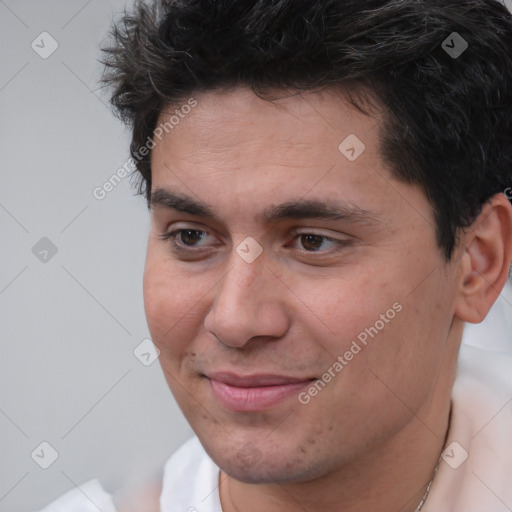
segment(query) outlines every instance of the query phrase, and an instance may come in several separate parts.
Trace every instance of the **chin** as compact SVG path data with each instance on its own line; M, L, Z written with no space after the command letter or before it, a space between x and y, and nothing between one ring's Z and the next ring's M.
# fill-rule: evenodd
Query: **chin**
M316 464L304 457L298 456L299 448L293 447L286 448L281 445L280 449L274 446L267 446L260 451L250 442L237 449L233 443L228 448L208 446L204 444L206 450L210 457L222 471L230 477L247 484L273 484L301 483L313 480L329 472L328 468L322 468L323 464Z

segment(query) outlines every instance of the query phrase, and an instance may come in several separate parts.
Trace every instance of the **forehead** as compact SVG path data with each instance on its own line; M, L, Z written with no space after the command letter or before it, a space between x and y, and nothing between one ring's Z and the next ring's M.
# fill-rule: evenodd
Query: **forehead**
M340 157L339 146L350 135L358 137L370 151L375 143L381 115L377 110L371 116L362 115L337 89L305 93L276 92L263 99L247 88L237 88L203 93L195 96L197 106L179 119L179 123L165 133L164 138L179 139L195 149L201 155L203 149L208 149L210 158L214 156L215 151L236 153L237 149L253 154L265 146L281 150L283 156L294 157L294 153L300 153L303 158L312 158L316 161L324 161L330 158L332 164ZM164 109L157 124L163 126L181 106ZM277 155L265 151L258 155L264 162L266 154L274 160ZM295 162L298 166L303 162L299 161Z
M241 88L203 93L193 97L197 105L181 116L179 123L172 126L155 146L152 155L152 191L164 188L212 207L224 217L237 220L242 217L262 219L269 208L305 199L332 203L341 201L352 208L370 212L391 213L395 210L411 209L411 205L403 201L405 195L424 196L420 191L395 179L381 158L379 140L382 116L378 112L366 116L348 102L339 92L331 91L292 95L284 93L270 101L258 97L250 90ZM160 114L158 126L162 126L180 107L172 106ZM422 204L425 210L424 216L429 216L430 204ZM425 197L417 197L413 202L424 201Z
M340 93L333 91L296 94L276 93L271 101L260 98L248 89L240 88L204 93L194 96L196 106L180 116L173 115L180 107L169 107L161 113L157 125L162 135L152 152L153 179L157 181L166 173L160 172L167 166L175 169L184 165L197 179L205 178L212 173L232 172L238 176L259 174L269 180L282 178L308 181L312 178L319 177L331 167L343 168L382 167L378 153L379 116L370 117L364 115L347 102ZM176 124L169 124L171 117Z

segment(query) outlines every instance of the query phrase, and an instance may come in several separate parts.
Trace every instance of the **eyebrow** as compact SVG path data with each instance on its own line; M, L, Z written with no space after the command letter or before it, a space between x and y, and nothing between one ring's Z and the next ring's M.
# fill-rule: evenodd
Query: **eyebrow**
M269 223L285 219L300 219L304 218L315 219L344 220L353 223L366 225L378 223L378 219L375 213L355 206L337 201L327 201L303 199L295 201L289 201L276 206L272 206L263 213L264 220ZM151 209L164 208L196 216L211 218L220 222L220 217L211 206L201 201L188 196L174 192L164 188L158 188L151 192L150 203Z

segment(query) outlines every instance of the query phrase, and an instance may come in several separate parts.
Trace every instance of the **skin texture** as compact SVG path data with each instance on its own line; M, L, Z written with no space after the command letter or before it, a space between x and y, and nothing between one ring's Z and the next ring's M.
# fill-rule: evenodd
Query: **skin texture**
M499 194L484 210L480 219L464 235L451 261L446 262L436 242L432 207L420 189L395 179L379 156L379 114L368 117L349 106L336 91L287 95L268 103L244 88L196 94L197 107L158 143L152 152L152 190L163 189L207 205L216 217L193 214L153 204L144 281L146 314L153 341L161 351L160 362L171 391L208 453L221 469L221 498L225 512L303 510L314 511L416 510L441 453L449 423L450 397L464 321L481 321L502 289L510 259L511 205ZM241 375L274 374L304 379L320 379L366 328L373 326L396 304L401 308L355 356L304 406L295 393L263 412L235 412L227 409L214 397L208 375L217 370ZM336 201L360 213L354 219L285 218L268 222L263 213L279 205L300 200ZM365 151L351 162L337 148L349 134L355 134L365 145ZM254 238L264 250L254 262L248 264L235 250L248 237ZM161 235L181 229L198 230L181 239L164 240ZM307 233L328 238L307 238Z

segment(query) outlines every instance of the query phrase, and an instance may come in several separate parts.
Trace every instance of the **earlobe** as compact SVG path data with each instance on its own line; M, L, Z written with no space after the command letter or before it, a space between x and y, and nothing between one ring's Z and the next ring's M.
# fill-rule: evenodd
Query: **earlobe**
M460 271L455 309L455 314L464 321L471 323L479 323L484 319L493 304L497 299L508 277L512 256L512 206L504 194L497 194L485 203L480 214L465 232L461 240L459 249L462 255L458 264Z

